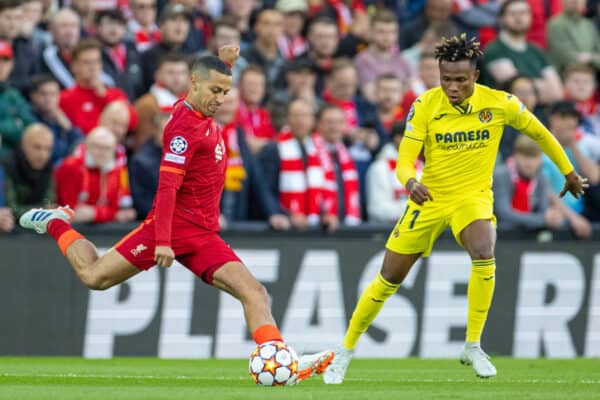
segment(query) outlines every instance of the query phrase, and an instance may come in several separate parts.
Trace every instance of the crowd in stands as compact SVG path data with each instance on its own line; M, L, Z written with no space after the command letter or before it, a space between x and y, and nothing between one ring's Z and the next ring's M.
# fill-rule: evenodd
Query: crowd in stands
M222 228L239 221L265 221L275 230L322 228L329 232L366 222L393 223L403 211L409 195L395 177L396 159L410 105L423 92L441 84L434 46L440 39L465 32L479 38L485 53L479 63L482 84L511 92L550 129L567 152L578 173L588 178L592 187L583 198L558 197L565 179L534 141L508 126L501 142L494 179L495 210L500 228L531 230L571 229L577 238L590 237L593 223L600 220L600 97L597 86L600 75L600 0L565 0L129 0L0 0L0 231L12 232L20 215L29 207L71 206L79 223L129 222L146 218L157 187L163 130L175 103L187 93L193 59L213 53L226 43L241 46L241 57L233 69L234 86L214 119L222 126L228 155L221 221ZM421 174L427 161L419 158L415 169Z

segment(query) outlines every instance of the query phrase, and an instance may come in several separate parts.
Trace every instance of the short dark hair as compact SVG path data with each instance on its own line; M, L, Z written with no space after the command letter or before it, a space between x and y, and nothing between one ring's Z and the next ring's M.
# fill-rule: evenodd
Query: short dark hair
M381 9L377 11L376 12L371 19L371 25L378 23L390 24L393 23L397 25L398 25L398 19L395 13L390 10L386 9Z
M191 63L189 57L181 53L174 51L165 54L160 57L159 60L157 69L161 67L163 64L170 63L186 63L189 67Z
M114 9L106 9L100 10L95 14L94 19L95 24L98 25L102 22L102 20L106 18L113 21L117 21L124 25L127 23L126 19L123 13L120 9L116 8Z
M521 2L529 5L528 1L526 0L507 0L502 3L498 13L498 17L500 18L504 16L508 8L513 4Z
M456 62L464 60L468 60L474 65L476 65L479 59L483 54L480 48L480 44L474 36L468 39L466 34L463 33L459 36L453 36L449 38L442 38L442 41L435 47L435 56L439 61Z
M76 45L72 51L72 60L76 60L83 52L91 50L96 50L101 53L102 49L102 44L96 39L90 38L83 39Z
M42 86L48 83L54 83L59 84L57 80L51 75L47 74L38 74L40 75L35 75L31 77L30 82L28 86L28 90L29 94L35 93L40 90Z
M569 117L576 118L579 122L581 118L581 113L577 109L575 103L571 101L562 100L556 102L550 107L549 114L550 116L557 115L561 117Z
M208 56L203 56L196 59L195 60L192 66L192 72L206 73L211 70L214 70L222 74L226 75L231 76L232 74L230 67L218 57L211 55L206 55Z
M4 12L6 10L14 9L20 7L21 5L21 1L19 0L1 0L0 3L0 12Z
M565 80L571 75L575 73L584 73L589 74L593 76L595 76L595 70L591 65L587 64L572 64L574 65L567 66L564 71L563 73L564 77L564 81Z

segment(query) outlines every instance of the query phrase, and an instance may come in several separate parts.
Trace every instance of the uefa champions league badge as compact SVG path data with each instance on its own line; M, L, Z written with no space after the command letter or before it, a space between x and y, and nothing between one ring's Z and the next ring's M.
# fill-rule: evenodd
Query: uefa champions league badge
M180 136L176 136L171 140L170 145L170 149L173 153L177 154L181 154L185 152L186 151L188 146L187 142L184 138Z

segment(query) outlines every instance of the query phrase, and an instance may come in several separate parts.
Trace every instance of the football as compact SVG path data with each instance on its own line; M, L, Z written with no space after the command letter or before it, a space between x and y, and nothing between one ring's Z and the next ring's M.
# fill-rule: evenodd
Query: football
M297 355L293 349L283 342L277 341L270 341L260 345L251 353L249 361L249 373L257 385L268 386L281 386L295 383L298 373L298 366L299 360Z

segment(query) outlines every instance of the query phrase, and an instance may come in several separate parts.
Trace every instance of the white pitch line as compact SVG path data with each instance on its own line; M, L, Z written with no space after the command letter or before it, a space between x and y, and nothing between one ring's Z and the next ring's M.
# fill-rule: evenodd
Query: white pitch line
M240 381L250 379L245 377L226 377L222 376L214 377L171 376L133 375L110 375L88 374L76 374L72 373L66 374L24 374L2 373L0 377L19 378L63 378L86 379L93 379L126 380L130 379L145 380L178 380L201 381ZM530 384L577 384L600 385L600 380L588 379L572 380L528 379L516 379L512 380L503 380L499 383ZM400 379L395 379L392 381L399 384L404 383L469 383L474 381L469 379L460 379L448 378L444 379L416 378L404 378ZM389 379L355 378L347 378L344 382L370 382L374 383L389 382L393 380ZM487 382L496 382L493 378Z

